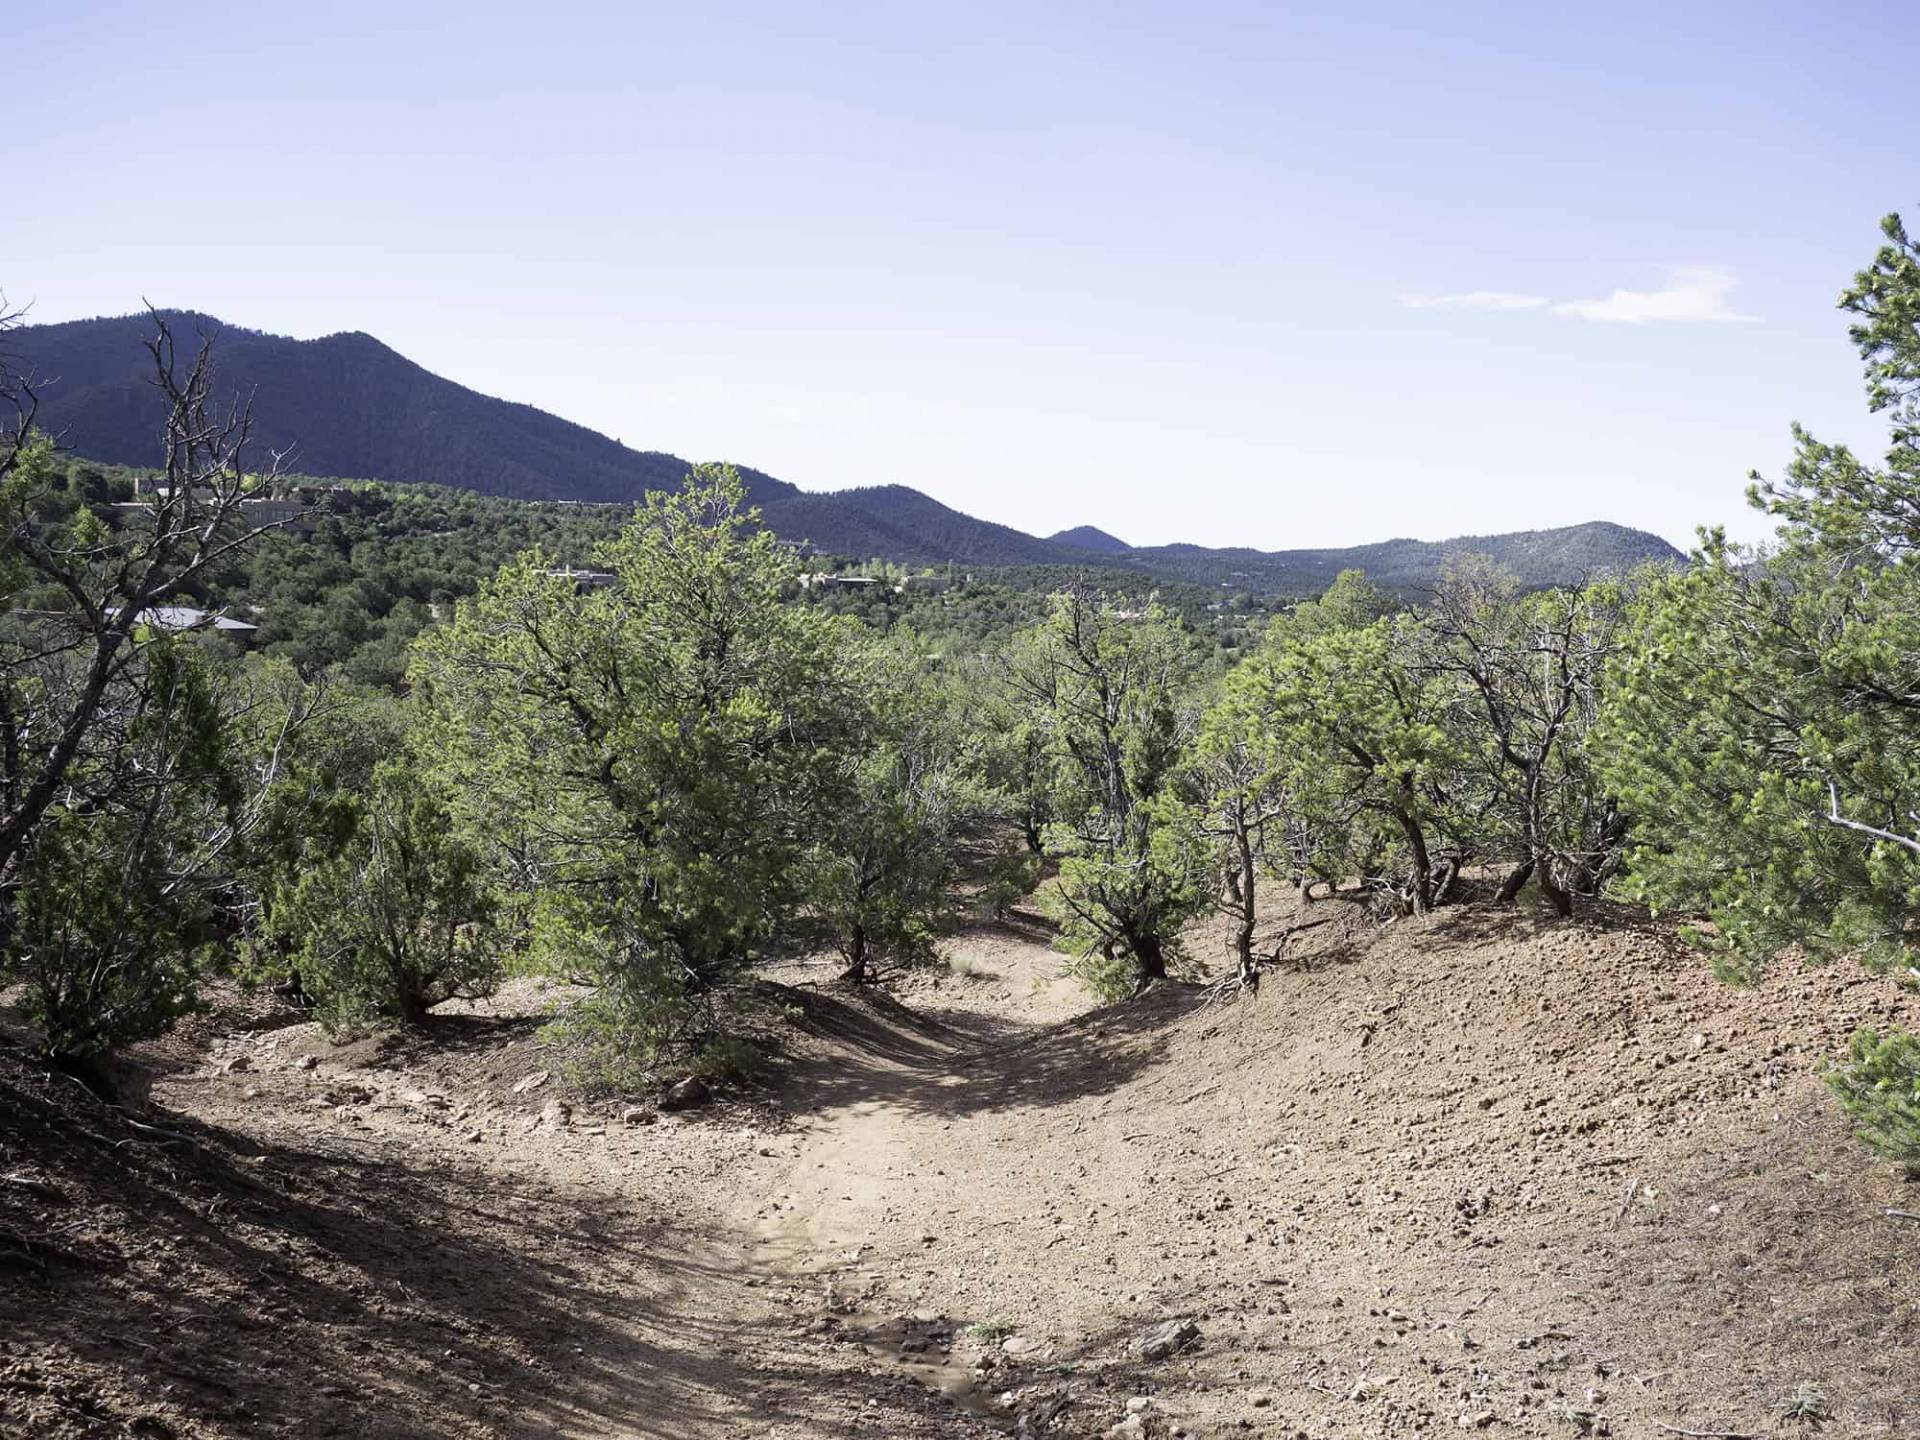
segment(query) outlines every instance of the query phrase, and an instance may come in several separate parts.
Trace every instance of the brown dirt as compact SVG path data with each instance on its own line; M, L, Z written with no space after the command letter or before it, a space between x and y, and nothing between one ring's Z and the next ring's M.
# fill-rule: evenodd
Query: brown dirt
M1573 927L1474 906L1374 930L1326 904L1296 949L1307 967L1269 975L1258 996L1224 1000L1185 986L1090 1011L1030 919L956 936L957 970L924 974L890 995L835 985L828 965L788 967L779 996L793 1018L778 1083L719 1108L628 1124L623 1105L575 1091L534 1031L547 998L524 984L413 1039L335 1047L282 1015L225 1016L141 1057L158 1134L0 1052L0 1195L0 1433L25 1436L720 1437L1102 1435L1135 1408L1132 1433L1336 1438L1475 1428L1523 1435L1806 1434L1775 1407L1802 1385L1825 1395L1829 1437L1920 1435L1920 1222L1920 1196L1851 1141L1813 1069L1861 1021L1920 1017L1915 1001L1852 967L1778 970L1754 991L1723 986L1660 929L1619 913ZM1133 1342L1166 1320L1190 1320L1200 1333L1169 1358L1141 1359ZM1195 934L1195 953L1218 958L1218 932Z

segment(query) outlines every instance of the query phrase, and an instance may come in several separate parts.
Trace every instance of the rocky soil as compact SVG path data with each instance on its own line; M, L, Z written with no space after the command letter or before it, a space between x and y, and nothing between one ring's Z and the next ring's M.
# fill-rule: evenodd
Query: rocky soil
M1663 930L1621 912L1571 926L1478 906L1377 929L1328 905L1255 997L1170 985L1121 1006L1091 1009L1030 919L955 936L951 966L888 992L840 987L827 967L789 966L766 991L783 1059L763 1085L680 1111L597 1094L538 1036L539 1016L566 997L520 983L493 1003L438 1017L428 1035L334 1046L298 1016L239 1006L136 1058L129 1106L116 1111L0 1047L0 1433L10 1436L747 1437L1062 1435L1339 1437L1433 1433L1775 1436L1814 1433L1856 1436L1920 1436L1920 1194L1850 1140L1814 1070L1859 1022L1920 1019L1916 1002L1855 968L1781 969L1751 991L1724 986ZM1199 931L1194 953L1220 959L1220 936Z

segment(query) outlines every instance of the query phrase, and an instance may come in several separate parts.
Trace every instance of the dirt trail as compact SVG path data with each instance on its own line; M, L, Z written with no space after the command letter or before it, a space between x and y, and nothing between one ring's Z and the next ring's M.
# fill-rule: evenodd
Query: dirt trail
M1225 1435L1315 1440L1476 1428L1517 1435L1805 1434L1778 1409L1782 1397L1817 1392L1834 1436L1920 1435L1920 1272L1911 1193L1848 1138L1813 1070L1862 1021L1920 1022L1915 1002L1853 968L1781 970L1751 992L1723 987L1658 928L1626 916L1572 928L1505 911L1467 909L1379 930L1343 923L1316 931L1301 968L1228 1005L1176 985L1121 1006L1091 1010L1036 926L977 929L951 941L952 964L893 993L831 984L824 966L783 976L787 1063L773 1090L682 1117L573 1093L537 1032L543 997L518 992L437 1020L428 1037L337 1046L281 1015L190 1031L146 1059L167 1138L127 1129L0 1050L0 1235L37 1236L33 1272L0 1274L0 1436L484 1440L779 1440ZM1183 1339L1148 1355L1140 1341L1163 1325Z
M784 1085L790 1096L815 1098L791 1128L796 1148L774 1195L742 1195L733 1228L754 1238L746 1263L818 1302L818 1323L894 1373L948 1400L956 1408L955 1427L970 1419L1007 1431L1018 1421L996 1397L991 1374L968 1360L993 1351L995 1336L967 1333L986 1317L956 1317L925 1306L923 1288L898 1270L898 1257L940 1239L922 1228L929 1205L952 1219L963 1214L953 1197L970 1185L966 1156L956 1150L953 1168L924 1164L929 1123L948 1135L965 1122L966 1095L1001 1058L1092 1004L1036 930L995 926L973 931L948 944L960 963L952 975L915 987L913 1009L872 991L814 1010L813 1028L836 1042L833 1052L795 1067Z

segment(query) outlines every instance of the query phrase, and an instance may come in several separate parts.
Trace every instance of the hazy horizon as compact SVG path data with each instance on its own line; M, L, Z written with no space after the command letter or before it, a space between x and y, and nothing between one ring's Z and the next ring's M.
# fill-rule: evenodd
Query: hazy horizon
M1541 529L1599 519L1652 531L1685 548L1701 523L1757 539L1768 527L1742 503L1748 470L1778 473L1791 452L1790 423L1869 449L1878 441L1835 296L1876 247L1878 217L1920 198L1920 168L1903 149L1898 87L1861 83L1920 55L1893 5L1851 4L1852 25L1763 5L1732 30L1704 7L1625 6L1593 18L1390 4L1362 16L1305 7L986 8L959 19L854 8L807 16L773 8L544 11L539 23L464 7L342 8L327 23L216 5L190 31L129 6L88 4L15 20L17 205L0 218L0 286L40 324L161 304L298 337L360 329L449 380L561 415L641 449L740 461L812 490L906 483L966 513L1038 534L1093 524L1132 543L1297 548Z

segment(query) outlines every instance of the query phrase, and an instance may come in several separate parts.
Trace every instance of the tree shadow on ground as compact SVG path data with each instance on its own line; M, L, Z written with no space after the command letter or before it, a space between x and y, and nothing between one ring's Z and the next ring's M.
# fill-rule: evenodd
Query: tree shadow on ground
M629 1195L552 1188L425 1153L391 1161L347 1143L281 1144L161 1111L136 1120L0 1054L0 1159L8 1172L42 1179L0 1185L0 1230L30 1242L30 1264L0 1267L0 1325L10 1356L34 1362L0 1382L0 1432L55 1436L279 1433L374 1440L422 1437L617 1435L669 1440L693 1433L756 1433L769 1406L803 1406L822 1375L780 1358L780 1337L742 1328L736 1316L754 1313L732 1252L705 1217L648 1215ZM882 1383L850 1369L841 1382L853 1390Z
M1643 907L1612 901L1580 900L1572 918L1561 918L1540 905L1486 901L1442 907L1427 919L1421 939L1436 950L1474 950L1490 944L1522 942L1552 935L1592 933L1628 935L1664 960L1698 957L1698 952L1681 938L1672 922L1656 919Z
M981 1032L959 1030L868 987L842 986L790 989L791 1002L802 1010L801 1027L827 1043L826 1052L797 1060L783 1076L785 1093L805 1108L826 1109L879 1102L946 1119L1019 1108L1048 1108L1119 1088L1160 1061L1168 1051L1170 1026L1205 1003L1206 992L1198 986L1158 984L1141 996L1047 1027L1010 1027L983 1038Z

